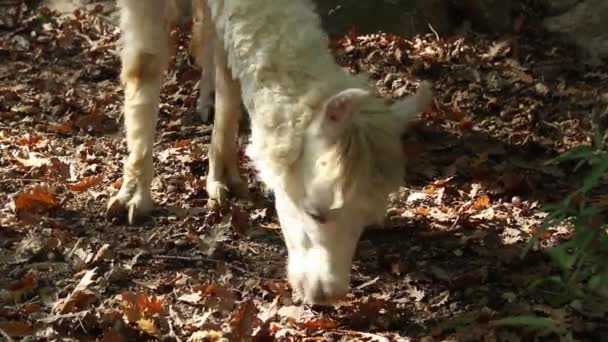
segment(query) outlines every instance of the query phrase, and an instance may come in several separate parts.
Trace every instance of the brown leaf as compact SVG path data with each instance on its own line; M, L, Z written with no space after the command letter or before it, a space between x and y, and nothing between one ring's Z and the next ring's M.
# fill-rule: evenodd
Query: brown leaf
M368 299L358 304L356 310L351 318L355 322L354 324L358 326L369 326L375 324L380 314L381 310L385 309L387 303L384 300L376 298L368 298Z
M488 207L490 203L490 199L489 196L488 196L484 194L484 195L479 196L473 203L471 207L472 209L476 210L480 210L484 209Z
M240 306L232 315L230 321L230 340L241 341L250 340L253 333L253 326L256 320L256 316L258 312L257 308L251 300L248 300L243 303Z
M233 204L231 215L231 224L233 228L238 234L243 235L246 233L250 226L249 221L249 214L241 207Z
M299 325L305 328L311 329L324 330L329 330L336 329L338 325L336 321L329 317L317 317L319 318L315 318L307 320L303 322L300 322Z
M28 303L30 304L26 304L20 307L19 312L27 314L36 313L41 311L42 309L43 308L39 305L34 303Z
M112 186L116 189L120 189L122 187L123 181L120 177L119 179L118 179L112 183Z
M87 309L98 300L95 294L89 291L76 291L71 293L69 297L64 300L62 307L58 313L63 314L70 313L80 311Z
M80 192L85 191L90 188L100 183L102 179L102 175L98 175L94 176L91 176L84 179L76 183L68 185L71 190Z
M235 293L231 290L227 288L220 285L213 283L197 286L192 288L193 291L200 293L204 301L203 303L205 307L209 308L213 308L217 310L232 310L235 305L236 297ZM191 297L190 300L195 298Z
M38 283L37 282L37 274L33 271L29 271L24 275L22 279L8 286L8 290L12 292L11 293L15 299L19 299L24 295L31 293L36 287Z
M0 321L0 329L11 337L23 337L32 335L34 331L34 327L30 324L26 322L12 321Z
M181 148L186 147L190 145L191 141L190 139L184 139L176 141L173 145L174 148Z
M46 158L40 153L34 152L30 152L27 156L22 158L18 154L14 154L13 157L20 163L24 166L27 167L40 167L46 165L50 165L51 161L47 158Z
M142 317L142 313L136 307L132 306L122 306L122 311L125 316L126 317L128 322L133 323L137 322Z
M71 121L65 121L67 122L57 123L50 123L48 127L49 131L62 134L67 135L72 133L74 127L74 123Z
M72 312L81 311L88 308L89 306L97 301L96 295L90 291L88 291L88 287L94 282L93 279L95 277L97 268L93 268L85 273L75 288L67 298L61 303L61 307L59 310L60 314L64 314Z
M123 300L121 303L121 307L129 322L133 323L137 323L140 319L145 318L152 317L156 315L164 315L165 313L162 297L150 296L144 293L136 294L127 292L123 292L121 296Z
M112 251L111 246L109 243L105 243L105 244L101 246L93 258L92 261L94 264L102 260L109 259L113 257L113 249Z
M26 134L24 138L18 140L16 144L23 146L31 146L35 145L43 139L44 138L35 133L31 133L33 134Z
M552 237L556 232L554 229L546 229L539 237L540 240L546 240ZM530 228L530 234L532 235L536 235L539 228L539 226L537 225L535 225Z
M50 159L50 166L48 167L49 175L50 177L57 178L61 181L64 181L71 178L70 165L57 158L54 157Z
M423 192L429 195L433 194L435 191L436 190L436 186L432 184L425 186L423 189L422 188Z
M94 282L93 279L94 278L96 274L97 269L96 267L92 269L87 271L81 279L79 283L76 287L74 291L81 291L85 290Z
M53 190L45 186L37 186L26 192L19 193L14 199L15 207L17 211L21 210L34 211L46 211L58 207L57 199Z

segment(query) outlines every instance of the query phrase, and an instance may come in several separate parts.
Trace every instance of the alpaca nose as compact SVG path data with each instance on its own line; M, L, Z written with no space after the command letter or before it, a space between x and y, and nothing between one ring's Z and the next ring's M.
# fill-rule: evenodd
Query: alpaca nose
M348 293L349 285L349 277L343 278L333 276L326 274L320 274L313 272L309 272L307 273L302 273L294 274L289 277L290 284L295 292L297 297L307 304L312 304L329 305L344 297Z

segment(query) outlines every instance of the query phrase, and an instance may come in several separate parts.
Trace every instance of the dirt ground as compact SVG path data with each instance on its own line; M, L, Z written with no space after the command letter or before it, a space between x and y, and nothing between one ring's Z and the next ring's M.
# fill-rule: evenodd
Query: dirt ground
M121 165L126 152L121 120L122 90L119 81L118 30L100 18L101 8L62 17L43 8L34 13L15 10L0 18L0 340L203 341L226 340L393 341L608 341L607 304L566 300L541 280L559 275L559 270L541 251L571 236L569 226L556 226L545 232L524 259L520 251L548 215L543 208L573 190L582 181L570 166L544 164L560 152L591 142L592 114L606 111L608 103L608 66L584 66L570 47L539 30L533 9L517 17L510 36L492 37L466 32L457 37L419 36L409 40L390 35L358 35L354 32L331 40L337 61L351 72L365 72L387 100L412 94L419 79L432 81L436 93L434 112L421 114L420 123L404 137L404 150L411 159L402 188L391 196L385 225L368 229L358 245L349 296L333 307L303 306L293 301L285 277L286 251L274 212L272 196L264 192L244 156L241 166L248 176L252 199L232 201L231 207L208 211L204 187L211 127L195 114L199 74L187 54L189 27L177 27L172 34L176 51L163 87L155 153L156 176L152 188L158 207L149 218L131 227L121 220L105 218L107 198L121 185ZM514 316L537 316L555 323L552 332L507 319Z

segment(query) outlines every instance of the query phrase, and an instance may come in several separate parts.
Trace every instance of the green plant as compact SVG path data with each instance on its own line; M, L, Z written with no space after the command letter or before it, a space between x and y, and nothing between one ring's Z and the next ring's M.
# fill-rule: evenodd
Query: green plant
M546 206L549 214L542 226L538 229L523 250L521 256L524 257L547 229L556 225L567 223L573 226L573 234L571 239L547 250L548 255L560 267L560 275L539 279L530 284L529 290L534 290L539 287L550 288L552 293L550 300L555 306L568 304L577 311L590 316L605 315L608 302L608 234L603 213L608 207L608 194L593 197L593 190L601 189L604 176L608 173L608 152L604 149L603 136L598 129L593 140L593 146L580 146L564 153L546 163L551 164L570 162L575 162L574 171L580 171L586 168L580 187L559 203ZM510 317L494 322L499 325L523 325L558 335L564 341L570 340L566 332L559 323L549 318L528 315Z
M580 146L562 154L547 163L575 162L574 172L579 171L584 167L588 169L584 174L581 186L559 203L547 207L550 214L523 250L523 257L546 230L554 225L567 222L571 224L574 229L572 239L547 250L548 254L560 268L561 276L542 280L554 283L562 289L562 299L568 301L574 298L584 298L590 296L599 296L604 300L608 299L608 236L603 213L608 205L608 196L604 195L596 197L592 196L593 190L601 188L603 178L608 172L608 153L602 149L603 145L599 135L595 136L594 146Z

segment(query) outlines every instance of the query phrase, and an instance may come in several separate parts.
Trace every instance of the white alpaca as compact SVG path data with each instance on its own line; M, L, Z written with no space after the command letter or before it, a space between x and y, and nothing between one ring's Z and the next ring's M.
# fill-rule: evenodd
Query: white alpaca
M215 121L210 148L207 190L211 201L224 202L229 192L245 192L237 167L237 139L241 99L251 116L251 141L247 151L265 184L275 193L276 207L288 251L288 278L295 291L307 303L330 303L347 293L353 254L364 226L377 222L384 214L387 195L402 182L405 158L401 150L400 137L406 126L431 100L430 86L424 84L416 95L392 105L372 95L366 77L349 75L336 64L328 48L328 39L321 29L319 19L308 0L197 0L194 7L202 19L194 36L202 42L197 46L207 68L215 64ZM130 221L152 209L150 185L153 175L152 152L161 78L168 55L167 35L174 13L172 2L163 0L121 0L123 41L121 77L125 87L125 122L129 155L125 163L123 186L109 204L109 214L125 208Z

